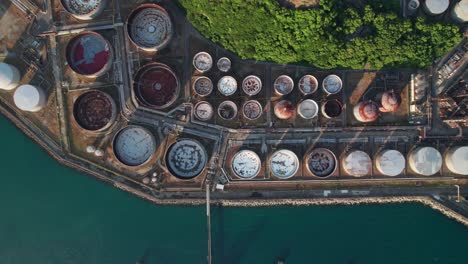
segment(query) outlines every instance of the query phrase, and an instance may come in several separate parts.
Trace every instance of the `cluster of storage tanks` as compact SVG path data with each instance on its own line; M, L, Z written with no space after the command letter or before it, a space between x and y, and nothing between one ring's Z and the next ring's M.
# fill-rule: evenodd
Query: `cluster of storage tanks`
M392 177L405 175L403 174L409 165L408 175L412 174L423 176L431 176L436 174L441 170L443 162L445 162L446 167L450 172L460 175L468 175L468 146L453 147L447 150L444 159L439 151L432 147L416 147L405 157L400 151L392 149L385 149L377 153L373 159L365 152L360 150L352 150L342 153L339 162L333 151L325 148L317 148L313 149L306 154L303 159L304 166L308 173L318 178L327 178L336 174L340 165L345 176L362 177L374 175L373 170L374 165L379 175ZM267 163L268 169L275 178L282 180L289 179L297 175L301 165L301 162L298 157L293 151L285 149L280 149L268 156ZM237 152L227 164L235 175L240 179L247 180L253 179L260 174L262 167L262 161L257 153L251 150L244 149Z
M450 7L450 0L423 0L423 5L424 11L428 14L432 16L442 15L447 12ZM451 15L453 19L457 22L462 23L468 21L468 0L463 0L459 1L455 0L452 0L452 2L458 2L452 6ZM407 2L407 6L410 11L415 11L419 8L421 4L420 5L421 0L410 0Z
M353 114L356 120L363 123L373 122L377 120L381 113L389 113L397 111L401 104L401 97L398 93L393 90L389 90L376 95L375 101L371 100L362 101L355 105L353 109Z

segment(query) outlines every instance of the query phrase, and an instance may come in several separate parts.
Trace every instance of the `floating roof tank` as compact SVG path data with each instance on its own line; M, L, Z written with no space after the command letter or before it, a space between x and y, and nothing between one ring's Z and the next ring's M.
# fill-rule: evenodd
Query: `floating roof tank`
M280 75L274 82L274 88L277 94L282 95L286 95L292 92L294 88L294 82L292 78L286 75Z
M379 116L378 107L377 103L374 102L369 100L370 101L364 101L359 103L354 107L353 112L354 116L358 121L366 123L367 122L373 122L377 120Z
M329 95L330 95L339 93L342 89L343 84L341 78L337 75L331 74L333 75L329 75L323 80L322 87L326 94Z
M245 117L250 120L255 120L259 118L262 114L263 109L261 103L255 100L249 100L243 104L242 112L244 116Z
M317 177L324 178L328 177L335 171L337 162L336 156L330 150L323 148L318 148L312 150L306 157L306 166L310 173Z
M457 147L453 147L448 150L445 156L445 162L448 169L452 172L456 174L464 175L468 175L468 146L459 146Z
M436 174L441 169L442 163L442 157L439 151L432 147L416 147L409 155L408 162L410 167L415 173L426 176L430 176Z
M468 20L468 0L461 0L460 2L456 3L452 11L452 18L456 21L460 23L467 22Z
M322 113L325 118L335 118L341 115L343 107L342 103L338 100L334 99L336 100L328 100L321 104L321 111Z
M97 77L102 75L109 70L112 64L113 57L110 43L98 33L92 32L86 32L80 34L72 39L68 44L67 49L67 56L66 56L68 63L73 70L79 74L90 77Z
M238 113L238 109L236 104L234 102L230 101L224 101L219 105L218 110L218 114L222 119L227 120L232 120L237 117Z
M342 160L342 165L345 172L350 175L356 177L369 176L372 168L372 163L371 159L368 154L362 151L358 150L354 150L346 154Z
M295 153L289 150L282 149L273 153L270 158L269 163L270 170L275 177L282 179L288 179L294 176L297 172L299 168L299 161Z
M100 131L105 129L109 127L115 119L116 115L116 107L114 101L111 96L103 92L95 90L92 90L80 95L74 104L74 112L73 110L74 118L79 126L86 130L95 131Z
M217 65L218 69L222 72L228 72L231 68L231 61L230 59L226 57L223 57L218 60Z
M431 15L438 15L444 13L448 8L450 3L449 0L425 0L424 3L424 7L427 13Z
M218 89L221 94L225 96L229 96L234 94L237 90L237 81L231 76L223 76L218 82Z
M167 166L171 173L176 177L180 179L191 179L197 176L202 172L206 165L208 157L205 148L197 141L193 139L179 139L178 141L171 145L166 155L166 160Z
M43 90L39 87L27 84L18 87L15 91L13 97L16 107L23 111L34 112L40 111L47 103L47 99L45 94Z
M173 104L177 99L179 95L180 89L179 81L176 75L169 66L159 63L151 63L142 67L138 72L135 79L135 83L134 87L137 98L146 106L156 109L163 109Z
M213 60L210 54L206 52L200 52L196 54L193 59L193 64L196 70L202 73L209 71L212 68L213 64Z
M307 100L303 100L299 105L297 109L298 114L303 118L306 119L312 119L316 117L317 117L319 110L318 104L313 100L311 99L305 99Z
M207 96L211 94L213 90L213 84L210 78L203 76L199 77L197 77L193 83L193 88L197 95L198 94L200 96Z
M402 173L406 166L406 160L402 153L396 150L382 150L376 157L375 162L377 170L384 175L389 176L396 176Z
M242 87L243 90L247 95L252 96L257 94L261 91L262 87L262 82L260 78L256 76L252 75L248 76L243 80Z
M61 0L61 4L63 5L64 9L78 19L83 20L90 20L95 18L100 15L107 3L107 0Z
M256 177L259 173L261 168L261 161L258 155L254 151L248 150L241 150L234 155L231 165L234 172L237 177L244 179L252 179Z
M6 63L0 62L0 89L5 90L11 90L17 87L19 83L21 77L20 76L19 70L14 66Z
M285 119L289 119L293 117L294 117L296 109L292 102L288 100L282 100L278 102L277 102L274 107L274 113L277 118L285 120Z
M173 27L170 16L165 9L160 6L155 4L147 3L148 4L143 4L134 9L128 18L127 23L127 28L131 41L137 46L146 51L154 52L162 49L167 46L173 35Z
M401 103L401 96L397 93L392 90L388 91L378 94L376 98L377 100L380 104L379 110L382 112L394 112L400 107Z
M304 75L299 81L299 82L298 86L300 91L305 95L307 95L312 94L316 92L318 88L318 80L312 75Z
M153 155L156 149L156 141L154 137L150 131L145 128L138 126L129 126L124 128L117 133L114 139L113 149L116 156L119 161L128 166L139 166L145 164Z
M209 103L205 101L200 101L195 105L195 109L194 112L196 118L202 121L206 121L210 120L213 116L214 115L214 111L212 105Z

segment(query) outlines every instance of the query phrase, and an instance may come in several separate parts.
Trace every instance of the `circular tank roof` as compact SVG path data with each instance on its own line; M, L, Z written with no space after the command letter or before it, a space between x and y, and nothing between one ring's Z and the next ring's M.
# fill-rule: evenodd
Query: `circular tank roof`
M445 158L448 169L453 172L462 175L468 175L468 146L463 146L461 147L455 147L451 149L450 149L449 153Z
M213 116L214 112L213 108L210 103L209 103L205 101L199 101L195 106L195 114L196 118L202 121L206 121L210 120Z
M247 95L252 96L257 94L261 91L262 87L262 82L260 78L256 76L252 75L248 76L243 80L242 87L243 90Z
M109 126L115 117L115 104L112 98L107 94L101 91L93 90L80 95L74 104L74 109L73 113L76 121L83 129L94 131L101 130Z
M401 103L401 96L395 92L393 91L385 91L381 96L380 101L381 107L378 109L382 112L392 112L396 111L399 107Z
M274 113L277 118L282 119L289 119L293 117L295 113L296 108L295 107L290 100L283 100L276 103L276 104L274 108Z
M94 18L100 14L104 8L106 4L106 0L61 0L62 4L67 11L77 18L83 20L89 20Z
M100 35L93 32L86 32L74 37L69 43L67 49L67 59L70 66L74 71L82 75L89 76L99 76L105 73L110 68L112 59L112 53L109 42Z
M227 120L231 120L237 117L238 111L237 105L234 102L230 101L224 101L219 105L218 110L218 115L223 119Z
M155 152L156 148L156 141L153 135L146 129L142 127L136 126L129 126L119 131L114 140L114 147L113 145L114 152L118 160L124 164L130 166L138 166L143 164L149 160Z
M222 95L229 96L233 94L237 91L237 81L231 76L223 76L218 82L218 89Z
M223 57L218 60L217 65L218 69L222 72L228 72L231 68L231 63L230 59L226 57Z
M366 102L361 102L354 107L353 112L356 119L361 122L372 122L377 120L379 116L378 107L377 103L376 103L372 101L364 101Z
M205 52L200 52L196 54L193 59L193 64L196 70L203 73L208 71L212 68L213 64L213 60L210 54Z
M245 102L243 106L243 114L247 119L254 120L258 119L262 114L263 109L262 108L261 104L258 101L254 100L250 100L246 102Z
M323 80L322 87L327 94L336 94L340 92L342 88L343 83L340 77L336 75L329 75Z
M289 150L282 149L273 153L270 159L269 163L270 169L273 175L281 179L287 179L293 177L297 172L299 168L299 161L295 153Z
M259 174L261 167L261 161L258 155L254 152L250 150L241 150L235 154L232 160L232 164L231 165L234 172L237 176L243 179L251 179L255 177Z
M378 154L376 158L376 167L382 175L391 176L396 176L402 173L406 166L406 162L405 158L402 153L396 150L384 150Z
M336 168L337 161L335 155L330 150L323 148L318 148L313 150L307 155L306 160L306 165L308 170L315 176L323 178L330 176L334 172Z
M298 87L301 92L306 95L315 93L317 91L318 87L318 82L316 78L312 75L304 75L299 81Z
M338 100L328 100L322 104L321 109L322 114L327 118L335 118L341 115L343 106L342 107L342 103Z
M207 160L207 156L206 152L204 148L199 142L192 139L180 139L170 147L166 156L166 160L168 168L175 177L182 179L190 179L195 177L199 175L205 167Z
M464 0L461 1L455 5L453 12L453 17L459 22L464 22L468 21L468 1Z
M274 88L276 92L280 95L286 95L290 93L291 93L294 88L294 82L292 78L286 75L281 75L275 80L274 84Z
M352 176L359 177L366 176L370 174L372 163L371 159L368 154L362 151L356 150L355 151L349 152L345 157L343 160L342 164L345 171L347 173Z
M203 77L198 77L195 81L193 85L193 88L198 95L203 96L205 96L210 95L213 89L213 84L210 78L202 76Z
M433 175L440 171L442 164L442 158L440 152L436 149L432 147L419 147L411 152L409 159L409 164L411 169L415 172L422 175L427 176Z
M318 115L318 111L319 109L318 105L314 100L310 99L306 99L301 102L298 107L298 113L302 118L306 119L310 119L314 118Z
M169 42L173 34L173 26L170 18L166 10L159 6L154 4L143 4L136 8L130 15L127 22L128 24L128 30L130 38L135 44L143 49L150 51L158 51L165 47Z
M15 105L21 110L25 111L34 112L40 110L44 104L45 96L40 88L29 84L25 84L18 87L15 91L13 97Z
M16 67L13 66L6 63L0 62L0 89L9 90L11 90L15 88L19 80L20 76L19 77L19 72Z
M444 13L448 8L450 3L449 0L425 0L425 2L424 3L426 8L429 12L430 13L435 15Z
M135 92L139 100L146 106L156 109L161 109L169 106L175 102L179 95L179 82L175 73L166 65L158 63L150 63L150 64L143 66L138 72L135 79Z

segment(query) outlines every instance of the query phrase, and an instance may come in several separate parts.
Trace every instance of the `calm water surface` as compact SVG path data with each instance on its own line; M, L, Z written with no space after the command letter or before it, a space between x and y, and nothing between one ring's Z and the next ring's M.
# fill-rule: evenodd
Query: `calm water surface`
M205 216L204 207L169 207L155 206L87 176L61 166L6 120L0 116L1 173L0 192L0 264L35 263L135 264L137 260L144 259L146 263L205 263L206 249ZM457 223L429 209L417 204L402 205L386 205L317 207L239 208L214 208L213 217L214 263L273 263L278 256L286 257L286 264L295 263L391 264L398 263L468 263L468 229Z

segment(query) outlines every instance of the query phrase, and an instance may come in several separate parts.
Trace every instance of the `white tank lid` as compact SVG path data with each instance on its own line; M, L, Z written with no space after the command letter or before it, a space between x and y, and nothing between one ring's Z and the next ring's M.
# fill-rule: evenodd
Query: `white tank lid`
M245 179L251 179L255 177L259 174L261 166L261 161L258 155L254 151L248 150L241 150L234 155L232 162L232 168L235 174L239 177Z
M123 163L129 166L138 166L143 164L151 158L154 153L156 149L156 141L154 137L151 132L146 129L142 127L136 126L131 126L124 128L119 132L115 138L114 145L114 151L118 159Z
M404 155L403 157L402 153L396 150L384 150L377 156L376 161L376 166L379 171L383 174L387 176L396 176L402 173L405 168L406 161Z
M364 152L359 150L355 150L347 154L343 161L343 167L346 172L351 175L354 176L358 177L365 176L369 175L371 170L372 164L372 162L368 154Z
M293 177L297 172L299 168L299 161L295 153L289 150L282 149L275 152L272 155L269 163L270 169L273 175L281 179L287 179Z
M446 156L446 162L448 169L455 173L463 175L468 175L468 146L463 146L461 147L456 147L450 150L449 155Z
M42 91L37 87L29 84L25 84L18 87L15 92L13 97L15 105L20 109L24 111L36 111L42 106L43 96Z
M314 100L310 99L306 99L300 103L298 109L297 108L298 113L302 118L306 119L310 119L315 118L318 114L319 109L318 105Z
M449 6L449 0L426 0L425 3L425 5L428 11L432 14L441 14L447 10Z
M18 81L17 78L18 78L18 74L15 70L14 66L1 62L0 63L0 89L10 90L14 88L13 84Z
M459 22L464 22L468 21L468 0L463 0L461 1L455 5L454 10L454 14L457 19L461 21Z
M432 147L421 147L416 149L411 153L410 157L410 161L409 163L412 170L417 173L425 176L429 176L434 174L438 172L441 168L442 164L442 157L439 151Z

